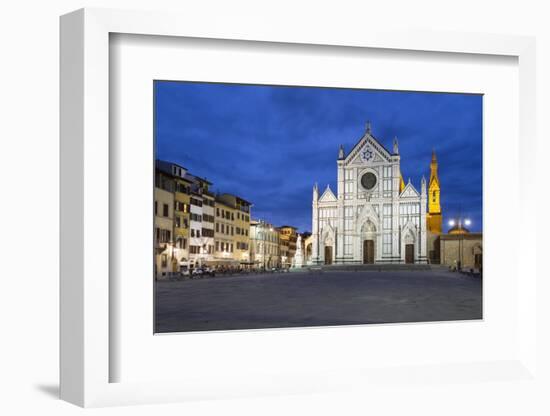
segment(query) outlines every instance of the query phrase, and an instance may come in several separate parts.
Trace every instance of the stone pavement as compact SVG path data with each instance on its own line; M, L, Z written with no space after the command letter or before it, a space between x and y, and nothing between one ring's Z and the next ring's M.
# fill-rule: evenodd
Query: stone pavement
M442 270L427 271L343 272L259 274L208 278L193 280L156 282L156 332L170 332L315 326L328 325L341 325L482 319L482 283L480 279Z

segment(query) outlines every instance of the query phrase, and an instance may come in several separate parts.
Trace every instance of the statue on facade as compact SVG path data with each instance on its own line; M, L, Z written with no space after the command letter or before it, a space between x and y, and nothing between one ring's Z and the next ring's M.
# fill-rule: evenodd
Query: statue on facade
M293 261L293 268L302 268L303 266L303 260L302 241L301 236L302 235L298 234L296 245L296 250Z

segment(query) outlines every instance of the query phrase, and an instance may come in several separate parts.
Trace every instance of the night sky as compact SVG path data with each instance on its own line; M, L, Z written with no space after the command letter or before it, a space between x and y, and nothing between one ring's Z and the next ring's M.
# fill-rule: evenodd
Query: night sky
M448 220L460 213L472 220L471 231L482 231L482 95L341 89L194 83L156 81L155 86L155 102L157 158L177 163L212 182L214 191L234 193L253 203L252 217L264 219L276 225L291 224L303 231L311 230L311 204L313 184L318 181L321 193L328 183L336 194L336 161L339 145L343 144L347 154L363 135L367 120L371 122L373 135L390 151L393 137L398 136L402 171L405 182L410 179L419 192L422 174L429 180L431 153L434 148L438 157L444 227L448 229Z

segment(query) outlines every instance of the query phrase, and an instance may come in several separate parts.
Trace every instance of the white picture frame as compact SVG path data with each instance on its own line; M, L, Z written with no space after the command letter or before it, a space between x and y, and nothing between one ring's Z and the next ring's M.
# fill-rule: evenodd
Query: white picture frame
M536 217L527 209L535 204L534 182L529 181L527 170L535 167L527 149L536 147L535 116L535 43L533 38L501 35L386 31L351 27L344 30L332 31L311 24L306 32L302 26L289 26L282 29L273 22L242 22L238 28L222 19L207 25L203 21L176 14L94 9L82 9L61 18L61 367L61 398L82 407L178 401L215 397L236 397L273 394L319 393L344 389L341 379L348 377L359 389L381 383L391 383L412 371L387 368L372 369L366 374L347 368L335 368L327 379L320 380L317 374L297 375L287 368L265 380L240 381L223 390L234 378L234 374L221 374L219 383L193 378L192 383L168 381L113 382L110 367L119 358L111 346L112 331L110 311L114 310L112 292L116 291L109 279L112 265L109 260L111 215L110 198L110 173L113 169L109 145L110 128L109 117L110 80L109 75L110 34L121 34L229 40L309 45L331 45L337 48L368 48L390 50L426 51L444 54L494 55L517 57L519 70L519 150L518 154L520 203L514 209L519 222L517 241L536 241ZM533 252L527 244L518 244L518 261L522 269L522 277L517 295L517 356L493 362L484 360L459 364L450 362L426 366L419 362L412 378L428 380L445 371L447 379L473 383L481 381L472 374L483 371L506 380L522 380L535 378L537 373L536 350L536 306L535 300L537 273ZM295 332L273 332L274 336L295 337L311 337L312 333Z

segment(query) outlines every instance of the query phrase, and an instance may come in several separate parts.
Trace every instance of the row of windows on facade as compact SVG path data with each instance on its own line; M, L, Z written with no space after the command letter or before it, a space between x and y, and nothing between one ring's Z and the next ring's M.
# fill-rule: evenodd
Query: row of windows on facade
M274 245L268 244L257 243L256 248L256 253L261 255L262 254L278 254L279 250L278 246Z
M174 192L174 183L172 180L161 174L157 173L155 176L155 187L162 189L169 192Z
M239 227L230 226L226 224L220 223L216 223L215 228L216 226L216 232L221 232L219 233L230 235L234 235L235 233L238 235L248 236L250 232L246 229Z
M399 216L400 226L403 227L409 220L417 227L419 227L420 221L420 205L417 203L401 203L399 206ZM322 208L320 211L320 225L321 229L330 224L331 227L337 227L336 208ZM392 204L383 204L382 215L382 228L385 230L392 230ZM353 218L354 208L353 206L344 207L344 231L352 231L354 228L354 222ZM374 211L378 214L379 210L378 205L373 205ZM357 208L358 216L361 212L362 206L358 206Z
M165 203L162 206L162 216L165 217L169 217L169 205ZM155 215L158 215L158 201L155 201L154 207L154 211Z
M193 237L200 238L201 236L204 237L214 237L214 230L212 229L202 228L202 230L198 229L191 228L191 237Z
M190 194L190 190L191 191L189 186L181 183L180 182L176 182L175 189L175 191L179 193Z
M171 231L166 229L156 228L156 243L171 243ZM191 237L195 238L205 237L209 237L213 238L214 236L213 230L203 228L202 230L191 229ZM178 239L176 242L176 247L185 248L185 246L180 247L180 245L185 243L185 239Z
M346 182L344 186L344 193L345 199L353 199L354 194L355 195L360 198L360 194L355 191L359 189L357 189L354 182ZM382 197L392 197L392 179L384 179L382 182ZM372 196L378 197L378 193L376 193Z
M157 244L158 243L167 243L171 242L171 232L170 230L162 229L157 227L155 231L155 236Z
M216 249L219 253L219 251L232 252L234 251L234 244L232 243L220 241L216 241L215 243ZM237 242L235 247L239 250L248 250L248 246L249 247L247 243Z
M234 213L223 209L217 208L216 211L216 216L228 219L234 220L235 218ZM175 201L175 210L186 213L190 212L189 205L184 203L180 201ZM190 198L190 205L202 206L203 201L199 200L195 198ZM237 219L241 219L244 221L250 221L249 216L241 213L237 212ZM214 207L214 200L204 200L204 204ZM202 214L208 218L206 221L214 222L214 217L206 214ZM164 216L168 216L168 212L167 210ZM155 200L155 207L157 203ZM157 212L155 208L155 213Z
M189 248L189 253L192 254L203 254L205 250L207 254L213 254L214 250L214 246L212 245L196 246L198 245L190 245Z
M420 203L399 203L399 212L400 216L407 215L411 215L420 214ZM337 207L327 207L325 208L319 208L319 216L321 219L328 218L337 218ZM344 218L351 218L354 216L355 208L357 208L357 215L361 214L363 207L362 205L358 205L357 207L353 206L348 206L344 207ZM382 210L383 216L392 216L392 204L382 204ZM371 206L378 215L379 212L379 204L372 204Z
M189 195L193 193L193 192L190 186L177 182L174 188L175 192ZM203 204L207 205L214 206L214 201L210 199L205 197L202 201L196 198L192 198L193 200L192 204L195 205L202 206ZM198 186L200 187L195 188L196 194L200 194L202 196L205 191L202 187Z
M190 218L192 221L201 222L205 222L214 223L214 217L210 215L206 214L202 214L202 215L194 213L192 213L190 214Z
M195 204L187 204L180 201L175 201L174 206L175 206L175 210L181 212L185 213L189 213L190 211L190 205L197 205ZM212 223L213 221L213 215L212 217Z
M233 212L222 209L221 210L218 206L216 209L216 216L219 217L226 219L229 219L233 221L235 220L235 217ZM250 220L249 216L241 213L237 212L237 219L241 219L245 221L249 222Z
M175 219L175 224L176 228L188 228L189 226L189 224L187 218L176 216Z
M393 188L392 184L393 180L392 170L392 166L383 166L382 173L382 187L381 192L383 197L391 197ZM355 179L355 174L354 170L345 170L344 195L344 199L352 199L354 194L356 194L356 190L358 190Z
M221 233L225 233L229 235L234 235L235 231L237 235L249 236L249 231L240 227L235 227L227 225L221 224ZM214 223L214 217L210 215L206 214L199 215L191 212L190 217L191 221L202 222L202 221L207 222ZM175 218L175 226L178 228L188 228L189 224L186 218L177 216ZM163 216L168 218L169 214L169 209L168 204L163 204ZM155 215L158 215L158 205L156 200L155 203ZM216 232L220 232L220 224L216 222ZM194 231L192 228L192 234ZM212 231L212 237L213 235L213 229ZM200 234L198 230L196 231Z
M233 252L233 243L216 241L215 242L216 251L224 251L228 251ZM181 249L187 249L187 239L182 237L181 237L176 240L175 247ZM235 247L239 250L248 250L249 244L241 242L237 242ZM192 245L190 247L190 253L197 254L201 251L199 250L200 246ZM214 247L211 245L204 245L208 248L208 252L211 253L210 247Z
M267 232L263 232L259 231L261 232L257 232L254 238L254 239L258 240L274 242L278 242L278 235L275 233Z
M293 233L293 229L289 228L285 228L280 231L281 234L286 235L292 235Z
M237 204L237 209L244 212L249 213L250 211L250 206L246 204L245 205ZM249 217L247 216L246 216L247 218ZM246 220L249 221L249 219Z
M201 207L204 205L214 207L215 205L215 201L212 199L208 199L206 198L202 200L195 198L191 197L190 200L190 204L193 205Z
M420 214L412 214L410 215L401 215L399 218L399 224L402 228L409 220L417 227L419 227L420 221ZM332 218L328 219L324 219L319 221L320 230L329 225L333 228L337 228L338 226L336 218ZM382 220L382 228L385 230L392 230L392 216L384 216ZM354 231L354 219L344 219L344 231Z

